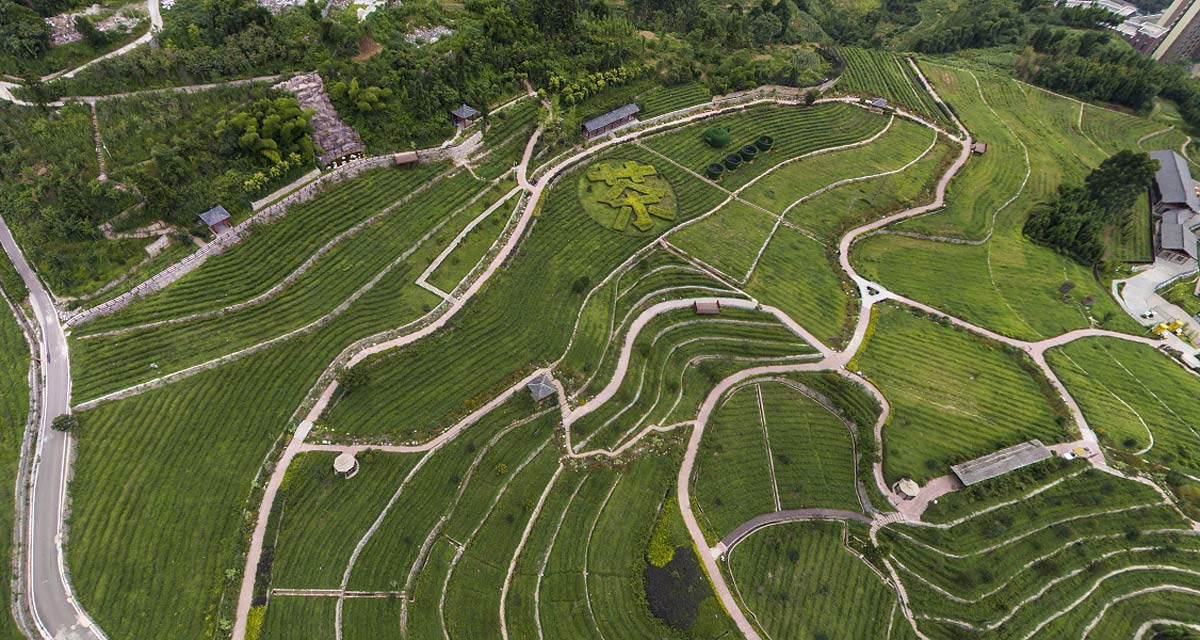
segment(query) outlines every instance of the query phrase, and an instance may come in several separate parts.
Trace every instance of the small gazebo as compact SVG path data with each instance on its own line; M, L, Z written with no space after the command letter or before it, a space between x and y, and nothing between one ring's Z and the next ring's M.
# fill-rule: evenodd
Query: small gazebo
M356 475L359 469L359 464L354 454L350 452L343 452L336 457L333 464L335 474L339 477L347 479L351 478Z
M903 478L896 483L895 490L906 500L910 500L916 498L920 492L920 487L915 481L910 478Z
M199 214L199 217L204 224L208 226L211 232L215 235L219 235L232 229L231 221L231 216L227 210L220 204L203 213Z
M464 103L450 112L452 123L457 127L467 127L473 124L479 115L479 111L469 105Z

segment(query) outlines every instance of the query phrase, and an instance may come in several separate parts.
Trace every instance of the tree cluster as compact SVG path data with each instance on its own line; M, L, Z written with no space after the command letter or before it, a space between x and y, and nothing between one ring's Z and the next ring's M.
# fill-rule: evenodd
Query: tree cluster
M1106 229L1121 222L1121 217L1133 207L1139 195L1148 189L1159 164L1145 153L1124 150L1110 157L1088 175L1082 185L1065 185L1060 188L1056 198L1036 207L1024 225L1024 233L1032 240L1051 247L1085 265L1095 265L1104 258L1105 250L1103 236Z
M252 157L260 156L272 164L280 163L287 157L298 155L302 163L311 163L315 155L315 151L311 136L312 130L309 120L314 112L300 107L295 98L288 96L254 101L250 107L218 122L214 130L214 136L226 152L235 150Z

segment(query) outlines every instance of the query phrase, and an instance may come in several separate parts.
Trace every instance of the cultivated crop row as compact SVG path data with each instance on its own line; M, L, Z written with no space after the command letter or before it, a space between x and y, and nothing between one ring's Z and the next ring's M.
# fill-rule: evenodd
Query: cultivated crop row
M5 389L0 395L0 471L10 478L16 476L29 407L29 349L22 332L6 302L0 298L0 388ZM8 515L5 521L11 526L12 515L15 511L14 488L10 482L0 489L0 508ZM21 636L10 616L4 616L0 626L0 635ZM10 558L13 536L9 535L0 540L0 554ZM7 580L11 575L12 563L8 561L0 572L0 580ZM0 605L8 606L11 595L10 591L4 589L0 599ZM0 255L0 269L11 268L6 257ZM4 282L10 288L4 292L14 298L18 292L10 290L15 288Z
M420 343L363 363L376 382L364 394L350 397L328 412L325 422L341 430L356 429L367 421L389 423L391 432L402 432L417 427L426 432L435 431L528 372L534 363L551 361L561 356L590 283L600 281L630 255L654 239L615 233L590 219L581 211L576 194L576 173L568 174L549 191L535 223L507 268L506 277L489 286L455 319L454 327ZM669 166L660 168L679 193L677 220L687 220L711 209L721 197L721 192ZM621 154L643 162L647 153L631 149Z
M837 50L846 60L847 66L837 86L839 91L866 98L882 97L934 122L949 124L951 120L942 111L921 84L915 73L904 59L886 52L852 47L844 47Z
M760 386L766 422L766 429L773 458L774 472L782 509L821 507L858 511L862 510L855 491L855 446L851 433L843 422L815 401L779 383L765 383Z
M640 108L639 118L644 119L657 116L701 103L708 102L711 98L711 94L706 85L700 82L690 82L672 86L655 85L651 90L639 95L635 99Z
M729 554L728 569L743 607L761 630L778 640L820 637L839 638L884 638L897 596L873 570L844 547L844 525L840 523L785 523L766 528L751 535Z
M498 177L514 167L520 160L529 138L536 127L541 110L541 103L537 98L523 100L519 103L491 117L492 123L484 135L484 142L489 153L475 168L475 173L486 181Z
M721 185L731 190L739 187L784 161L824 148L845 145L868 138L886 125L887 118L846 104L822 104L813 106L757 106L731 114L715 117L646 139L646 145L694 171L701 172L707 164L720 161L724 156L754 142L761 136L772 136L775 145L751 162L743 165L734 171L726 171ZM723 149L712 147L702 139L702 134L711 127L721 127L729 130L733 142Z
M391 267L391 273L416 272L405 276L410 283L469 220L460 210L470 199L481 193L485 186L462 173L430 189L388 217L334 248L300 277L264 303L227 314L108 337L76 340L75 354L84 374L77 377L77 397L84 400L182 367L198 363L283 334L321 318L343 304L359 290ZM422 239L439 225L444 225L426 241ZM421 254L404 255L415 248L421 248Z
M1054 395L1041 381L1032 364L996 345L915 315L904 309L886 306L876 307L873 335L856 364L883 391L894 410L884 433L884 470L889 483L907 475L920 482L948 472L948 465L965 461L1016 443L1037 437L1047 444L1064 440L1068 434L1056 422Z
M102 332L224 307L249 299L269 289L301 265L320 247L339 234L378 213L407 195L445 169L445 165L423 165L413 169L379 169L366 173L311 200L294 206L285 218L257 229L247 240L206 261L202 266L162 291L135 302L116 314L99 318L75 329L76 335ZM398 210L391 217L404 214Z

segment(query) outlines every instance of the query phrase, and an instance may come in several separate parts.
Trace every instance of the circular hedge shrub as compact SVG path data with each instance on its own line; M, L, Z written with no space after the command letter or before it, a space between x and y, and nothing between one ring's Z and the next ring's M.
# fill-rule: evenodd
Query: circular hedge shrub
M729 144L731 140L731 136L728 129L720 127L714 127L706 130L701 138L710 146L716 148L723 148Z
M719 180L726 169L721 163L711 163L706 168L706 174L709 179L714 180Z
M770 150L773 146L774 141L771 136L764 135L759 137L755 143L755 145L759 151L765 152Z
M740 155L743 161L747 163L751 162L757 157L758 149L753 145L746 145L740 149Z
M727 170L736 170L742 163L742 158L737 154L728 154L724 160L724 165Z

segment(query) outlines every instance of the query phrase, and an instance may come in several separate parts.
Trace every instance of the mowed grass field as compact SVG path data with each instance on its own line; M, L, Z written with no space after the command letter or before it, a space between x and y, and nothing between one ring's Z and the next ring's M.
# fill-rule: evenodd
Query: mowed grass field
M907 309L885 304L876 308L871 337L850 369L858 368L880 388L892 406L893 413L883 432L885 478L891 483L906 475L920 483L948 472L950 466L1035 437L1048 444L1064 440L1069 434L1057 419L1060 404L1037 375L1032 362L1022 365L1021 355L928 318L917 317Z
M899 228L920 233L940 234L956 227L987 238L981 245L960 245L885 234L869 237L855 246L854 261L861 274L901 293L973 322L1011 336L1035 339L1090 325L1093 321L1112 329L1141 333L1084 266L1031 243L1022 236L1021 228L1032 206L1052 195L1061 183L1079 181L1106 156L1103 150L1077 132L1078 104L999 76L935 65L927 65L936 88L958 110L969 130L994 131L1001 143L982 157L971 158L963 176L951 183L951 202L960 202L953 220L938 221L942 213L931 214ZM971 197L988 197L988 205L970 203ZM1060 291L1066 281L1074 285L1068 296ZM956 182L970 179L959 189ZM994 152L999 162L988 159ZM968 168L976 162L981 169Z
M1049 351L1046 358L1062 380L1105 445L1117 451L1138 453L1147 460L1194 476L1200 476L1200 381L1165 354L1158 353L1150 346L1103 338L1086 338Z
M841 523L783 523L756 531L729 552L728 571L736 585L736 594L747 613L770 638L784 639L828 638L832 639L885 638L897 598L882 578L844 547L845 525Z
M998 494L998 508L971 514L943 529L915 526L889 527L880 532L881 540L886 542L922 631L932 638L961 638L965 632L1001 638L1062 637L1116 638L1132 636L1086 633L1106 605L1137 591L1172 585L1196 587L1200 544L1179 515L1146 486L1082 466L1037 486ZM1150 600L1141 615L1171 612L1171 606L1160 609Z
M8 303L0 299L0 389L4 389L0 396L0 471L4 478L15 478L29 409L29 378L30 356L29 347ZM5 482L0 491L0 531L5 532L0 538L0 553L6 558L11 558L13 538L11 534L15 516L14 482ZM1 589L0 600L5 612L0 615L0 638L23 638L10 613L11 590ZM7 585L12 574L12 562L5 562L0 573L0 579ZM7 256L0 254L0 268L11 268Z

